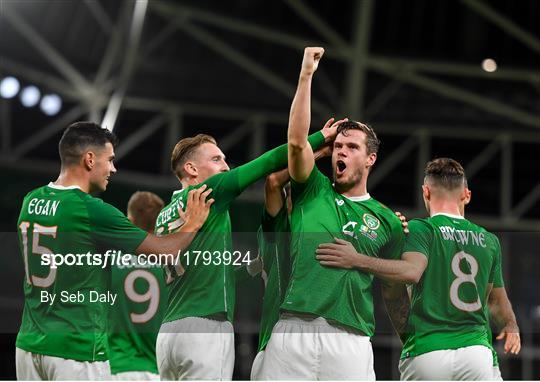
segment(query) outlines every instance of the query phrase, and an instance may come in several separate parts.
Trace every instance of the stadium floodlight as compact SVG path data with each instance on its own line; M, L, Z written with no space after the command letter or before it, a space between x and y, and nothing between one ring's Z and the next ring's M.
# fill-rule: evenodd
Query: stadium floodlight
M482 69L487 72L493 72L497 70L497 64L494 59L489 58L482 60Z
M56 115L61 109L62 105L62 101L61 99L58 95L54 94L48 94L44 96L43 97L40 104L41 111L42 110L46 115L51 116Z
M22 90L20 94L20 100L24 107L33 107L38 104L39 100L40 100L41 94L39 90L36 86L31 85L22 89Z
M19 91L20 87L19 81L14 77L10 76L8 76L3 79L0 83L0 96L4 98L9 99L15 97Z

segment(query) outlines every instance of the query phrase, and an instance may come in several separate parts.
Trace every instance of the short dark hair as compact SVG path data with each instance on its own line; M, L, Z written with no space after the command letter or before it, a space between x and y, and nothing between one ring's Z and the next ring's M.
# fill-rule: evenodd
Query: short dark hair
M367 125L359 122L353 121L345 121L340 124L337 129L337 134L342 134L346 137L349 130L359 130L365 133L366 137L366 146L368 154L377 153L380 145L380 141L377 136L373 129Z
M59 142L59 152L62 166L68 166L78 163L85 150L91 147L101 147L110 142L115 148L118 142L117 137L110 131L92 122L80 121L82 122L76 122L68 126Z
M425 170L425 178L436 185L441 187L447 190L452 191L462 187L467 187L467 181L464 169L460 163L453 159L449 158L437 158L427 163Z
M171 169L174 174L179 178L183 177L182 167L192 156L198 147L205 143L217 144L216 140L212 136L205 134L199 134L195 136L182 139L176 144L173 150L171 157Z
M127 208L128 212L133 218L133 224L148 232L154 231L156 220L161 210L164 206L163 200L157 195L151 192L143 191L137 191L130 197Z

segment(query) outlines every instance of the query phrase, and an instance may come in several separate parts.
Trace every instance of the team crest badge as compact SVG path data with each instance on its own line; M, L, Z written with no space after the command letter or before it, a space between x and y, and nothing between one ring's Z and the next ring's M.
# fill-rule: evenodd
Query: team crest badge
M367 213L363 215L363 221L368 228L372 230L375 230L379 228L380 226L380 221L374 216L370 214Z

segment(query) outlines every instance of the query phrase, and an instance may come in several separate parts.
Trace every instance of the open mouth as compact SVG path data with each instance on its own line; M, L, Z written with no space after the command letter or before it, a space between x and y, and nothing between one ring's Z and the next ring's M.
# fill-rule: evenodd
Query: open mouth
M340 174L344 172L347 166L346 165L342 160L338 160L336 164L337 166L337 173Z

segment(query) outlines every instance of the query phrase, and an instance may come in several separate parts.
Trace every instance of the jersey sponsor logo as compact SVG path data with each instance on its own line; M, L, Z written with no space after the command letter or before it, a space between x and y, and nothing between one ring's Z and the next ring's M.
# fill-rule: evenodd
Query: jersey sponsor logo
M29 203L27 209L28 213L34 215L51 216L55 216L58 207L60 203L60 201L47 200L43 199L36 198L32 198Z
M377 230L380 226L380 221L374 216L370 214L366 213L363 216L363 220L366 226L371 230Z
M340 206L341 206L345 203L344 200L336 198L335 200L337 205Z
M355 232L355 228L360 223L353 221L349 221L349 222L345 224L342 228L343 233L356 239L358 239L358 237ZM359 229L358 232L362 235L372 240L376 240L378 236L376 232L371 229L366 225L362 224Z

